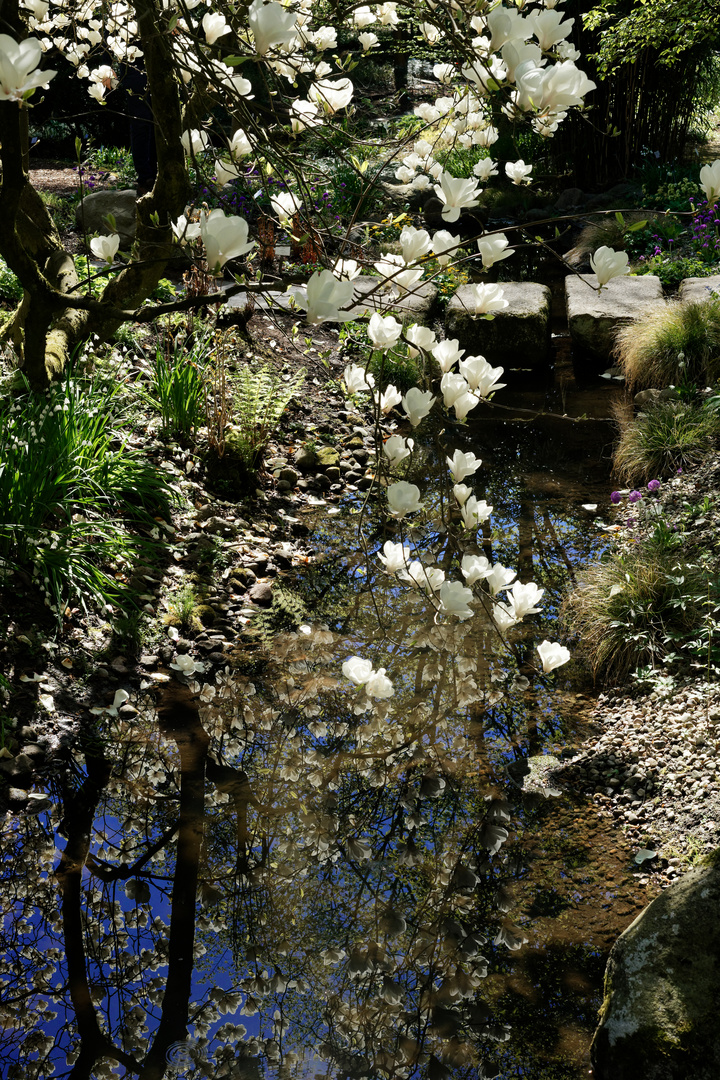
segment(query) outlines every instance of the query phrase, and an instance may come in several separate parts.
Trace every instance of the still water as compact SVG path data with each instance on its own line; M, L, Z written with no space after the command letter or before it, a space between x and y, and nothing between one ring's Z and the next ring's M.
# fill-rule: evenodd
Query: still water
M534 421L488 410L464 428L446 430L418 450L409 479L422 485L431 520L449 496L439 479L444 453L472 449L484 462L473 489L495 509L476 550L545 588L541 614L526 619L502 650L486 610L464 623L435 621L424 597L385 576L374 552L396 532L353 496L332 516L319 511L313 532L316 558L292 586L305 604L305 621L273 639L240 643L227 670L147 685L132 720L106 715L53 778L45 812L9 817L4 824L2 878L3 937L0 1078L211 1077L216 1080L414 1078L570 1080L588 1075L588 1050L608 947L645 901L631 880L622 842L579 795L544 781L523 782L524 760L561 752L582 739L591 698L571 665L550 676L537 675L534 647L546 637L557 641L557 610L563 590L605 546L586 504L607 505L609 425L598 421ZM373 705L341 675L342 662L355 654L387 669L396 694ZM412 539L456 578L460 552L439 520ZM608 411L594 396L568 403L556 390L552 407L594 415ZM541 401L518 394L503 401L533 411ZM366 549L355 555L360 520Z

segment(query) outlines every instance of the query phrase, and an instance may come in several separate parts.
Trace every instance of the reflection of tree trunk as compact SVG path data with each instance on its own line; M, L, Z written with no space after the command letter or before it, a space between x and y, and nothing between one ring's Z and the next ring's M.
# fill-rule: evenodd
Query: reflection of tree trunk
M101 1030L90 994L84 940L81 898L82 874L89 850L92 825L100 796L110 776L110 769L98 739L83 740L87 769L87 778L77 792L65 783L63 794L63 826L67 842L56 871L62 899L62 917L68 973L68 985L80 1039L80 1052L69 1075L69 1080L89 1080L98 1057L107 1056L122 1063L132 1072L137 1072L137 1065L130 1055L116 1049Z
M160 1023L151 1048L139 1072L140 1080L159 1080L166 1072L168 1051L172 1044L186 1038L194 956L195 910L200 857L203 835L205 767L209 738L200 723L196 701L187 688L173 686L165 695L159 710L161 731L176 742L180 756L180 806L177 855L171 902L168 975Z

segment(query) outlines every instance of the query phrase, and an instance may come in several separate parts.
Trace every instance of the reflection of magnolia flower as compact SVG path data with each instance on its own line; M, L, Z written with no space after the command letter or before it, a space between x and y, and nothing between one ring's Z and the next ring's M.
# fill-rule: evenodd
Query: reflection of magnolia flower
M120 238L116 232L112 234L95 237L90 240L90 246L92 254L97 258L112 264L113 259L119 248Z
M628 263L628 254L624 251L618 251L606 246L601 246L590 258L590 264L601 287L614 277L628 274L630 270Z
M412 387L402 399L403 407L412 426L416 427L421 421L430 411L435 400L435 398L430 391L423 392L417 387Z
M547 673L564 664L570 659L570 653L568 649L556 642L551 643L547 638L537 648L543 667L543 671Z
M517 619L522 619L525 615L539 612L540 608L536 606L545 591L532 582L524 584L516 580L513 585L508 598Z
M371 662L354 655L351 659L343 663L342 667L342 671L346 678L358 685L362 685L366 682L373 670Z
M422 507L420 499L420 492L418 487L405 481L399 481L388 488L387 495L391 513L395 516L402 518L408 514L419 511Z
M470 452L466 452L456 449L452 457L445 458L454 480L459 483L466 477L475 473L482 463L481 459L475 457L474 453Z
M473 612L468 606L473 597L471 589L465 587L458 581L445 582L442 586L439 594L440 608L444 613L456 616L460 621L464 621L472 616Z

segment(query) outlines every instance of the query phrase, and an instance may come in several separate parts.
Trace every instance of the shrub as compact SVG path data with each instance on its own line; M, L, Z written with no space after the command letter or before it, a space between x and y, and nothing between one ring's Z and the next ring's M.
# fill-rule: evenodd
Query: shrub
M680 468L699 463L713 446L720 431L720 416L713 410L678 401L668 401L659 403L629 422L622 431L614 457L614 469L625 483L645 481L653 477L673 475Z
M29 571L45 595L46 601L61 618L69 602L79 602L84 608L89 598L103 605L131 599L127 585L106 568L115 560L138 561L146 542L129 530L128 524L154 526L153 514L167 511L169 490L163 477L142 457L118 441L114 428L117 405L117 388L109 389L68 376L64 384L46 394L27 393L18 400L0 405L0 573Z
M19 302L22 298L23 294L23 289L18 279L14 273L0 257L0 301L12 304Z
M639 319L621 328L616 335L616 354L629 388L640 386L666 387L683 381L703 385L720 378L720 298L710 296L706 301L680 301L656 307Z
M695 602L695 597L707 591L706 579L699 568L683 562L674 551L645 541L620 552L614 552L588 569L582 585L574 590L563 604L562 615L580 638L579 648L586 656L594 675L621 680L637 667L656 666L674 653L676 640L702 624L702 610Z

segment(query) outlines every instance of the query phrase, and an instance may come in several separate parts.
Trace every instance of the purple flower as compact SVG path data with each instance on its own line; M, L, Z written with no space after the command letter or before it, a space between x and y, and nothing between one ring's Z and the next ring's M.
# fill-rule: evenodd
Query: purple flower
M647 487L648 491L653 492L658 491L662 483L657 479L653 479L648 483Z
M677 474L678 476L682 474L683 470L682 471L682 467L678 467L677 472Z
M617 491L613 491L610 495L610 502L614 505L618 505L621 501L621 494Z
M628 498L628 503L633 504L639 502L643 497L641 492L637 490L634 490L629 493Z

